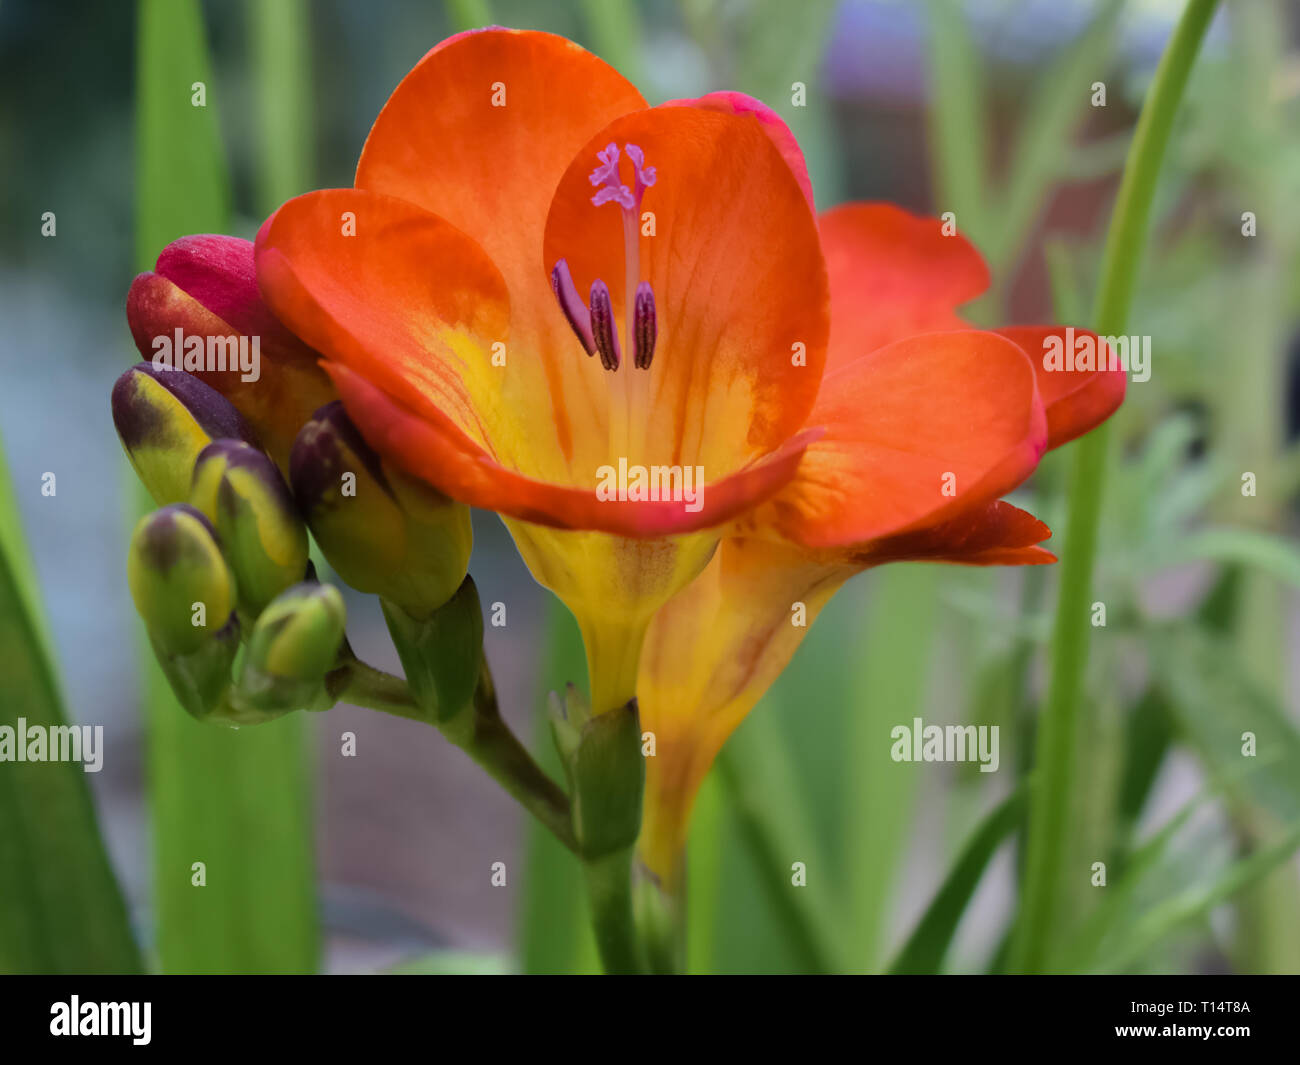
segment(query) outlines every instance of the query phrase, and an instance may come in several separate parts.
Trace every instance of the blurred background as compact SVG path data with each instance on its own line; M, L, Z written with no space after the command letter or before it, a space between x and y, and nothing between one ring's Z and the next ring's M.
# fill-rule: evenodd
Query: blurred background
M127 913L151 968L250 971L591 971L595 966L577 868L474 766L427 727L348 707L274 723L251 764L150 723L151 678L124 578L125 545L140 499L109 419L110 384L136 358L123 311L128 284L174 236L148 219L212 202L225 231L249 238L278 202L308 188L348 185L369 125L396 83L430 47L455 30L484 21L564 33L612 62L654 102L734 87L765 99L791 125L807 155L819 207L872 198L935 214L950 210L990 263L994 288L968 311L975 322L1089 322L1105 230L1138 108L1182 6L1180 0L810 0L490 0L251 0L202 3L197 50L180 40L155 70L142 62L139 11L128 0L2 0L0 25L0 423L13 498L6 547L20 519L67 716L105 729L104 770L86 777ZM1060 936L1074 967L1099 971L1300 971L1300 890L1293 850L1269 851L1280 830L1300 825L1297 496L1300 492L1300 210L1300 6L1279 0L1235 0L1216 15L1174 128L1128 332L1152 336L1152 377L1132 386L1117 420L1094 591L1108 618L1093 634L1070 854L1079 894ZM889 966L984 816L1015 791L1030 761L1058 574L899 566L859 576L827 608L782 680L736 736L700 797L691 849L689 961L696 972L876 970ZM584 674L575 626L527 574L496 516L476 513L473 572L485 604L505 603L507 624L485 634L505 714L541 755L550 742L534 721L546 691ZM941 965L962 973L999 967L1017 900L1018 834L997 845ZM1001 770L889 761L888 730L913 719L1001 725ZM141 142L142 92L170 69L185 83L205 80L213 138ZM23 890L25 851L12 840L48 823L0 763L2 889ZM1065 448L1015 497L1061 533L1070 449ZM351 594L349 634L361 657L396 670L376 602ZM208 860L220 914L187 903L189 860ZM159 152L194 158L195 182L160 185L149 177ZM40 968L11 935L0 969ZM146 756L149 727L172 762L170 773ZM6 620L6 672L26 653ZM1257 734L1261 756L1243 769L1241 733ZM789 891L790 861L807 863L809 888ZM1109 864L1104 893L1090 884L1092 862ZM357 757L341 756L342 733L356 733ZM506 886L489 883L496 861L507 863ZM107 882L91 861L80 887ZM41 494L43 473L57 473L57 494ZM42 236L43 214L56 213L56 236ZM792 106L793 84L806 85L806 106Z

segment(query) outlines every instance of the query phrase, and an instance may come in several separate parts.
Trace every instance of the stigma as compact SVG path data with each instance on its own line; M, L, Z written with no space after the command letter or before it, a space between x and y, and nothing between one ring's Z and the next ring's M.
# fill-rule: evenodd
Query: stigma
M599 353L603 369L615 373L623 363L622 350L629 349L633 368L649 370L657 337L656 305L651 283L639 279L640 208L645 191L657 182L656 167L646 165L643 150L635 144L625 144L622 152L613 141L597 154L599 164L588 176L596 191L590 200L596 208L615 203L623 214L625 260L624 338L621 347L608 284L598 278L592 283L589 304L582 301L565 258L556 261L551 274L552 289L569 325L588 356ZM625 152L632 169L630 185L622 180L621 158Z

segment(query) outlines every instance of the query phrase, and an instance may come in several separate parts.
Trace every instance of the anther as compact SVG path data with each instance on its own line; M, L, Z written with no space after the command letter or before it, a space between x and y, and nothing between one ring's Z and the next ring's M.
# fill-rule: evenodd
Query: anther
M621 356L609 290L604 281L597 280L592 284L590 300L590 318L592 335L596 348L599 352L603 368L607 370L618 370L621 360Z
M653 356L657 332L657 324L654 294L649 282L643 281L638 284L635 295L635 303L633 321L633 332L634 366L639 369L648 370Z
M596 347L592 334L591 317L578 292L574 283L566 259L560 258L554 267L551 275L552 287L558 302L569 324L589 357L595 353Z

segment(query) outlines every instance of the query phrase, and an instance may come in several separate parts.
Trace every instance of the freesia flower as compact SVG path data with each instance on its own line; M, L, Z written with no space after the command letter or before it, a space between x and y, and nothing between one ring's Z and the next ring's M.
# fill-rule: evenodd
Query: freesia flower
M717 545L719 527L753 509L790 480L817 428L807 426L825 359L829 295L816 223L801 183L761 120L717 106L649 106L615 70L566 40L549 34L491 29L459 35L434 48L397 87L369 132L352 189L318 191L287 202L264 224L256 242L257 283L270 310L321 357L352 420L379 454L457 500L501 513L534 576L557 593L579 620L587 647L595 709L606 711L632 698L642 637L654 612L701 571ZM703 471L703 491L694 499L608 498L599 486L619 466Z
M956 309L985 290L989 276L977 251L960 234L944 235L939 220L917 217L885 204L852 204L826 212L819 222L832 290L832 323L825 378L809 421L826 431L807 451L795 479L732 530L703 574L657 614L645 645L638 686L643 725L656 734L656 756L648 760L641 852L643 863L674 891L692 805L700 783L727 738L785 668L819 611L848 578L874 565L907 560L979 565L1039 564L1056 560L1038 544L1051 535L1044 523L999 498L1030 475L1043 451L1079 436L1109 416L1124 397L1125 373L1117 370L1048 371L1043 358L1047 337L1065 336L1062 327L1017 327L994 334L969 330Z

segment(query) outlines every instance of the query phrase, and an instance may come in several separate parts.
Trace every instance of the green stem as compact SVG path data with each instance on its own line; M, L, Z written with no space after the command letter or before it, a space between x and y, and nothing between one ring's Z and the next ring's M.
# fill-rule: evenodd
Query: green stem
M632 886L632 863L635 850L633 846L620 849L599 858L585 860L583 865L591 904L593 925L603 968L607 974L620 975L641 973L642 969L633 909Z
M1110 440L1109 426L1102 425L1078 443L1071 479L1059 598L1051 654L1051 682L1036 744L1036 774L1032 786L1022 907L1011 957L1012 971L1035 972L1045 969L1063 908L1066 849L1070 839L1069 822L1075 772L1073 749L1080 725L1082 690L1088 654L1091 581ZM1127 323L1159 169L1181 96L1217 0L1190 0L1159 65L1140 117L1109 229L1094 320L1098 335L1120 335Z
M577 851L567 796L537 764L500 715L492 679L485 660L476 689L471 711L457 716L440 729L445 737L464 751L570 850ZM340 666L330 677L330 688L342 701L428 724L434 723L414 700L405 681L353 659Z

